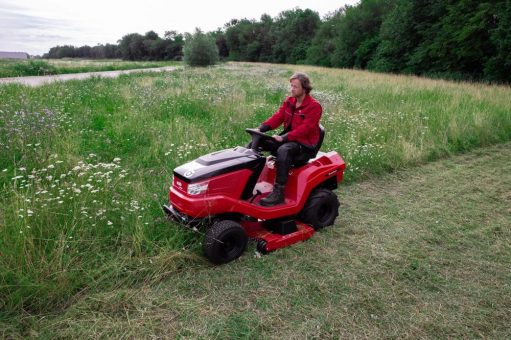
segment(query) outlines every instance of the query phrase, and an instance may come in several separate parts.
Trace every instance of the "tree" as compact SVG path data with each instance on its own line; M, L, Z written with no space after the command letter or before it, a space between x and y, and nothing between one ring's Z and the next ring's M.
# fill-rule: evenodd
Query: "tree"
M471 78L478 79L482 78L485 61L495 53L495 48L490 38L490 34L496 27L493 17L497 14L495 10L495 2L491 1L482 2L474 0L450 0L446 2L445 9L437 15L437 23L432 25L431 34L432 39L423 40L410 60L410 64L416 66L416 73L436 73L441 75L463 79ZM421 60L426 56L427 60Z
M485 79L493 81L505 82L509 82L511 78L511 1L500 1L495 15L496 25L496 29L491 34L491 40L495 47L495 55L488 59L484 66Z
M344 9L339 9L339 10L328 16L318 29L307 51L306 63L308 64L328 67L332 67L332 54L334 53L335 49L334 39L336 35L336 29L335 24L341 20L340 18L344 15Z
M270 35L274 37L274 42L272 51L273 55L272 61L279 63L292 63L305 62L307 55L307 51L315 34L321 22L318 13L308 9L304 10L298 9L281 12L273 24Z
M398 72L419 73L430 64L432 56L428 50L435 36L438 34L436 25L445 11L445 0L398 0L396 4L387 15L381 25L379 36L380 42L373 58L368 64L368 68L384 72Z
M119 48L123 59L128 60L141 60L147 53L144 44L144 36L137 33L133 33L123 36L119 41Z
M346 6L344 9L344 15L340 16L336 26L335 50L332 57L332 66L339 67L354 67L364 69L373 57L378 47L380 41L379 36L380 27L385 16L393 6L395 0L363 0L356 6Z
M184 48L184 59L185 63L191 66L207 66L216 64L218 61L218 49L213 38L209 37L197 28L193 35L187 33Z

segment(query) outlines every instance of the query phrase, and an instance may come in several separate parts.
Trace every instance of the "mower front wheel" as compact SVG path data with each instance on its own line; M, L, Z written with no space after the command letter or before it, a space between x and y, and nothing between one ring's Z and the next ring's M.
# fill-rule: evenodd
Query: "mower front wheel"
M234 260L241 256L246 249L248 238L244 230L240 224L234 221L228 220L223 220L214 223L206 232L203 248L205 256L212 262L216 264L223 264Z

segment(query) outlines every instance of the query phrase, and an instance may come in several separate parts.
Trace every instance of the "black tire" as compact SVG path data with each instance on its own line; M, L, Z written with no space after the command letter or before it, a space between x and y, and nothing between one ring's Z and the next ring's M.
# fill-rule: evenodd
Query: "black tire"
M333 224L338 214L339 202L337 197L331 190L324 188L317 188L312 191L304 207L298 216L300 220L310 225L316 230L318 230L322 228Z
M213 263L220 264L226 263L236 259L242 255L246 248L248 239L246 233L239 223L229 220L222 220L214 223L206 232L203 248L205 256Z

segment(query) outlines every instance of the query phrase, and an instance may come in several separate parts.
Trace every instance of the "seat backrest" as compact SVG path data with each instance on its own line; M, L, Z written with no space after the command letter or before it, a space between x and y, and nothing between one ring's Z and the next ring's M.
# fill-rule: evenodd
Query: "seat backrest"
M320 133L319 140L315 148L315 153L317 153L320 149L324 139L325 133L325 127L320 124L319 123Z
M318 142L314 149L311 149L312 152L303 153L299 155L295 158L291 164L291 167L299 167L308 163L308 161L316 156L320 149L325 135L325 128L320 124L319 126L320 130L320 134ZM310 154L313 153L313 155Z

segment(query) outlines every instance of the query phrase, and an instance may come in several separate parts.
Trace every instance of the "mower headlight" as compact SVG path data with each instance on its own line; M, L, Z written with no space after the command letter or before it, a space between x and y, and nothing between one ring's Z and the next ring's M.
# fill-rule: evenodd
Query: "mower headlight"
M190 195L198 195L202 194L206 192L208 188L209 182L205 182L201 183L197 183L188 185L187 193Z

